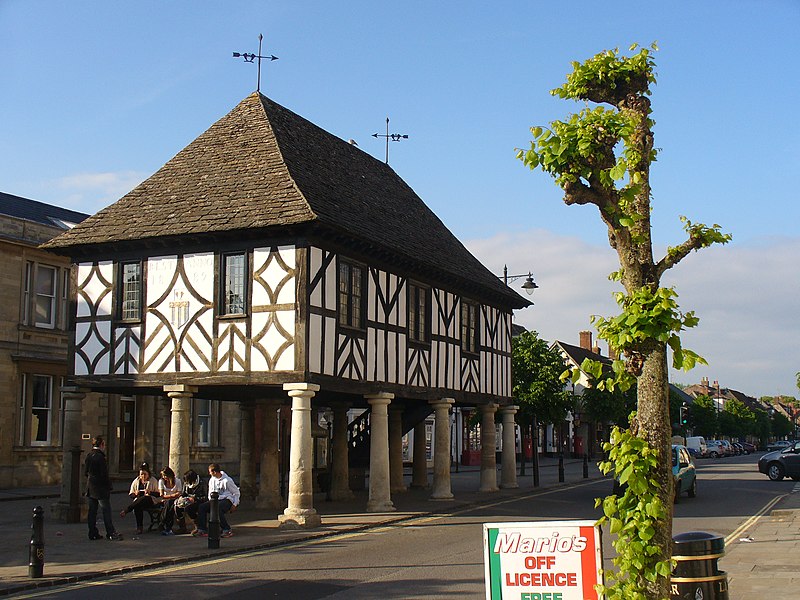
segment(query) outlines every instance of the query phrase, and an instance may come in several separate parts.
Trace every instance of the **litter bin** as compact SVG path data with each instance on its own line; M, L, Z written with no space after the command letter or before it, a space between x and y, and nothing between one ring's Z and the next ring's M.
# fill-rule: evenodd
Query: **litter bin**
M671 576L671 598L685 600L729 600L727 577L725 572L719 570L717 562L724 554L724 538L705 532L687 532L673 537L672 558L677 561Z

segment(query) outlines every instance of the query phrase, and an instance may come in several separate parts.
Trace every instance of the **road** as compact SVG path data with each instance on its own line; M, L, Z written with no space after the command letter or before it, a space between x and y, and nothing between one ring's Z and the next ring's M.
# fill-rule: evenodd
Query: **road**
M484 594L482 524L486 522L577 519L596 519L600 513L594 509L594 498L609 493L609 481L591 481L497 502L444 517L424 517L399 524L271 550L225 557L200 563L167 567L144 573L27 594L18 597L98 598L145 597L156 595L159 599L186 598L238 599L285 598L292 600L402 598L482 598ZM692 499L684 497L675 507L674 533L701 530L735 538L729 541L735 543L748 532L740 527L778 496L791 491L794 481L770 482L755 470L755 455L699 462L698 496ZM606 535L604 557L612 554Z

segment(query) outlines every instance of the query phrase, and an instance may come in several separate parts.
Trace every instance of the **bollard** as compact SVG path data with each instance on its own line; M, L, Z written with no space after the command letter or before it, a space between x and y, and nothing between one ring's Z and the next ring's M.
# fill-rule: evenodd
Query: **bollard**
M588 456L586 452L584 452L583 459L583 478L586 479L589 477L588 460Z
M208 549L218 549L220 546L220 532L219 509L219 492L212 492L210 495L210 513L208 535Z
M563 452L559 455L558 468L558 481L562 484L565 480L564 463L563 456Z
M687 532L673 537L672 558L677 562L671 576L671 599L692 600L699 598L706 600L729 600L726 572L718 570L717 560L724 555L724 537L704 532Z
M42 506L36 506L33 510L32 530L29 554L29 577L34 578L39 578L43 577L44 561L44 535L43 528L44 512Z

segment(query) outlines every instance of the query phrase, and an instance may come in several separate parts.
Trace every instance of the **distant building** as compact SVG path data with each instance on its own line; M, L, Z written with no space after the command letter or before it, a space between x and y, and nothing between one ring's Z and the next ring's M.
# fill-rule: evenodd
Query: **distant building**
M51 485L59 482L61 476L63 409L60 392L68 372L69 318L72 299L70 293L70 262L63 257L37 247L86 219L88 215L6 193L0 192L0 362L0 462L0 487ZM93 396L87 400L86 421L102 418L99 397Z

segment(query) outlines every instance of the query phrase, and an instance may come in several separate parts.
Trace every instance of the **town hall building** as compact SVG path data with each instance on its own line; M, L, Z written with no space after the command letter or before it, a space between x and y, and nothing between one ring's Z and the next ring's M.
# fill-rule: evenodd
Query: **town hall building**
M514 411L511 399L511 311L530 305L473 257L416 194L388 165L334 136L257 92L247 98L127 195L43 246L74 262L77 298L71 359L73 389L65 397L64 451L81 440L69 421L89 391L135 399L142 396L169 398L168 463L179 474L189 467L192 400L240 405L242 412L239 476L243 487L251 486L259 507L285 509L279 518L288 526L315 526L320 520L313 506L312 455L317 416L323 409L332 421L332 495L347 498L355 455L362 451L369 471L369 511L393 510L392 493L403 489L401 435L421 425L432 412L435 418L432 497L450 498L450 408L455 404L478 407L482 415L482 489L496 489L494 413L500 410L513 450ZM280 500L278 457L282 451L289 462L288 503ZM513 451L503 456L502 485L516 486ZM291 413L287 431L281 431L280 407L289 404ZM414 463L415 482L427 477L426 465ZM348 421L351 409L364 409L358 423ZM259 457L253 452L258 437Z

